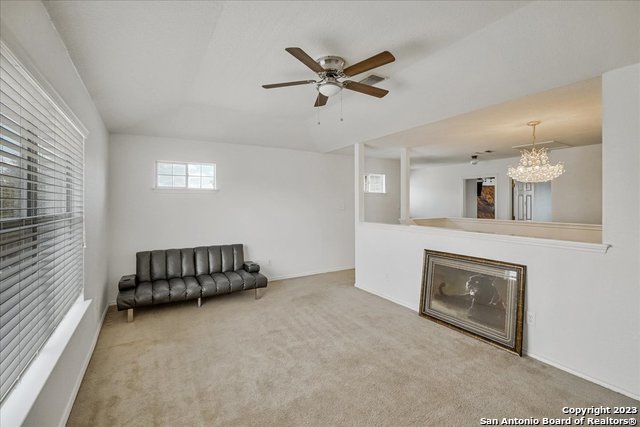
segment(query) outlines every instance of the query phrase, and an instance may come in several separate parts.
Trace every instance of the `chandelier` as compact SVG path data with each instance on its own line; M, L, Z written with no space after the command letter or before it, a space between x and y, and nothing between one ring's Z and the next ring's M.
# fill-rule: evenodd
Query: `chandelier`
M540 124L540 121L531 121L526 124L533 128L533 139L531 151L525 149L521 151L521 157L518 166L508 168L507 175L516 181L523 182L543 182L550 181L558 177L564 173L564 166L562 162L553 165L549 163L549 158L547 152L547 148L535 148L536 137L535 134L536 126Z

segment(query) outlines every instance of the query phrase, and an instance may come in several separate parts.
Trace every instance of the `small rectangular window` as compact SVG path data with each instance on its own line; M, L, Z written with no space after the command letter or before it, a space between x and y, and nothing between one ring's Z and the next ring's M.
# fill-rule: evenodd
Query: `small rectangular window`
M160 189L186 189L213 190L217 189L216 184L216 164L200 163L170 162L158 161L156 165L156 187Z
M364 178L364 189L365 193L386 193L385 180L385 174L366 174Z

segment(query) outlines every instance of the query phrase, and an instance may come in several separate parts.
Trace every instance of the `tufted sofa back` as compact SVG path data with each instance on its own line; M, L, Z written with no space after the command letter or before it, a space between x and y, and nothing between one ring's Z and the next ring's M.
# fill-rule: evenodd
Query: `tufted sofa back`
M136 273L139 281L144 282L177 278L235 271L243 268L244 261L243 244L234 244L232 245L225 245L179 249L160 250L137 252L136 257Z

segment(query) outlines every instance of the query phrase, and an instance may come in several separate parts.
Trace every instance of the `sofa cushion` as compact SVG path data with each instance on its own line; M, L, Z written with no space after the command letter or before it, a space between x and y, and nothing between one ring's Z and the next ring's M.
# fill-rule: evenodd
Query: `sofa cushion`
M162 250L155 250L151 252L151 281L162 280L166 280L167 276L166 263L166 251Z
M222 258L222 272L233 271L234 262L233 257L233 250L232 246L228 245L221 246Z
M135 290L135 305L136 307L152 305L153 301L152 292L152 283L148 281L146 282L142 282L138 284Z
M178 301L182 301L186 299L186 285L184 279L180 278L175 278L175 277L168 280L169 284L169 293L171 302Z
M222 261L221 246L212 246L208 248L209 260L209 274L218 273L222 273Z
M194 249L195 253L195 276L197 276L209 274L209 270L208 249L205 247L198 247Z
M233 244L232 247L233 251L234 261L233 270L235 271L243 268L244 260L243 245L241 244Z
M198 275L196 278L201 287L201 291L203 296L211 296L217 294L216 284L214 280L210 275L206 274L204 275Z
M186 286L186 299L189 300L199 298L202 296L201 287L196 278L192 276L188 276L183 278Z
M237 291L243 290L244 288L244 281L242 277L237 273L233 271L231 271L223 273L228 279L230 283L232 292Z
M136 274L138 282L147 282L151 281L151 272L150 268L151 260L151 251L145 251L143 252L138 252L136 255Z
M236 270L236 272L242 279L244 283L243 288L244 289L251 289L255 288L256 282L256 280L254 276L248 272L243 269L238 269L240 270Z
M267 287L267 283L268 281L266 277L260 273L249 273L253 275L256 280L256 287L258 288L262 288Z
M215 273L211 275L214 280L216 284L217 294L222 294L231 292L231 285L229 280L225 274L221 273Z
M180 250L176 249L171 249L166 251L166 279L178 278L182 277L181 255Z
M157 280L152 282L153 285L152 288L153 304L167 303L171 301L170 297L170 293L169 282L166 280Z
M117 304L118 310L124 310L132 308L135 308L135 289L127 289L125 290L120 290L117 297Z
M195 276L195 268L194 249L190 248L181 249L181 258L182 266L181 271L182 277Z

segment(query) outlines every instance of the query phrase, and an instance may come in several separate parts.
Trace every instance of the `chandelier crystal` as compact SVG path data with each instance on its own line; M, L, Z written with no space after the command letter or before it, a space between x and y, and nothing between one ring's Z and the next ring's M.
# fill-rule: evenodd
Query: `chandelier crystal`
M516 181L523 182L543 182L550 181L558 177L564 173L564 166L562 162L553 165L549 163L549 158L547 152L547 148L535 148L535 127L541 123L538 121L531 121L526 124L533 128L533 141L531 150L522 150L519 165L515 167L509 167L507 175Z

